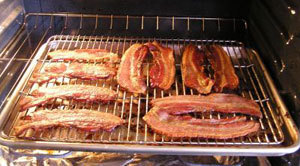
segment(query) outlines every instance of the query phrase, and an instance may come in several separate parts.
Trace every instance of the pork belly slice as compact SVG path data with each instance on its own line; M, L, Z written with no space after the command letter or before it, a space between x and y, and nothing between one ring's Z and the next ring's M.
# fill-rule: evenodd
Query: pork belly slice
M145 83L145 78L143 77L142 70L142 64L146 56L149 52L149 50L147 46L137 43L138 44L134 44L127 49L121 59L121 61L117 74L117 81L120 86L124 88L128 91L134 93L145 93L147 88L146 84Z
M33 91L31 95L33 96L27 96L25 97L20 101L21 111L35 106L39 106L47 103L53 99L57 98L64 99L69 99L67 100L73 99L77 101L84 102L106 102L114 100L118 99L117 98L117 93L113 90L107 88L85 85L60 85L62 86L46 87L41 87L38 89Z
M117 54L107 51L109 50L99 49L77 49L73 50L59 50L53 51L48 53L49 58L53 61L57 61L61 60L66 61L82 61L87 62L85 61L94 62L100 62L105 61L113 63L119 62L119 58Z
M150 83L151 87L156 87L160 88L164 90L168 90L172 85L174 83L175 75L175 66L174 53L173 49L165 47L161 45L156 41L153 42L144 44L148 46L151 53L153 57L153 66L151 66L149 74L150 74Z
M235 71L231 62L230 58L222 47L218 45L207 45L204 47L205 53L214 71L214 78L215 82L214 89L217 92L222 92L224 87L225 88L232 89L232 90L237 88L239 84L239 79L235 72Z
M247 115L255 116L262 119L262 114L259 106L255 101L244 98L237 95L231 94L215 93L206 96L188 95L184 95L167 97L163 98L155 99L151 101L152 105L156 107L167 108L171 107L173 109L167 109L169 114L175 115L184 113L195 112L200 112L211 111L223 113L239 113Z
M160 110L162 109L159 107L153 107L143 118L150 127L157 133L170 137L191 137L189 138L198 137L202 138L225 139L234 138L244 136L259 130L259 123L252 121L247 121L245 117L234 117L226 119L197 119L187 116L180 117L166 113L169 111ZM170 107L167 109L171 109L175 107Z
M20 120L20 123L15 128L15 132L18 137L25 131L29 129L34 129L35 131L39 131L54 127L66 127L70 128L72 127L80 129L85 131L92 132L102 130L110 132L114 130L114 128L125 123L122 119L112 114L89 110L84 109L66 110L61 110L56 109L52 110L42 110L33 113L29 120Z
M214 84L214 81L207 76L205 72L204 66L205 57L204 52L199 50L195 45L190 44L185 47L182 58L182 62L181 67L182 77L184 84L188 87L195 89L200 93L202 94L206 94L210 93L212 88Z
M30 81L31 82L42 84L49 81L60 77L77 78L84 80L92 80L105 79L110 78L116 75L116 69L114 68L103 65L97 64L76 63L72 63L68 65L64 63L51 63L45 67L45 72L41 73L34 73Z

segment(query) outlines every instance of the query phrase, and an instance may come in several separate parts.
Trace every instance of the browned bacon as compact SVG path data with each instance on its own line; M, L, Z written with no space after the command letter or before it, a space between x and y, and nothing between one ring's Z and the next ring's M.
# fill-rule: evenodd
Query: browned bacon
M206 54L210 63L211 63L212 67L214 70L214 75L215 83L214 88L216 92L222 92L224 88L235 89L237 88L239 84L239 80L232 65L230 58L220 45L208 45L204 47L204 49Z
M52 110L42 110L33 113L30 120L21 120L19 124L15 129L16 135L19 136L25 131L29 129L33 129L36 131L40 131L48 128L57 127L69 127L67 128L74 127L86 131L93 132L97 131L102 130L110 132L117 126L122 125L123 121L122 119L114 115L97 111L93 111L84 109L66 110L61 110L56 109Z
M116 74L116 69L111 67L108 67L103 65L95 64L97 65L92 64L78 63L72 63L69 65L64 64L66 63L52 63L45 67L45 72L41 73L34 73L33 76L30 81L33 82L40 83L44 83L49 81L60 77L77 78L85 80L93 80L104 79L115 76Z
M169 114L165 111L164 111L159 107L153 107L143 118L150 127L156 132L164 135L170 137L199 137L203 138L226 139L233 138L247 135L250 133L255 132L259 130L259 123L252 121L247 121L245 117L235 117L227 119L216 119L212 120L206 119L207 120L200 119L196 119L189 116L178 117L174 115ZM171 109L175 107L170 107L167 109Z
M181 68L182 76L184 84L188 87L196 89L199 93L203 94L207 94L211 92L212 86L214 85L214 81L208 77L205 73L204 65L203 67L205 57L204 52L199 50L195 45L189 44L189 45L185 47L183 54Z
M109 50L99 49L76 49L74 50L59 50L53 51L48 53L48 55L52 61L57 61L61 60L68 61L86 61L99 62L105 60L112 63L119 62L119 59L117 54L107 51Z
M168 115L167 117L165 114L164 118L165 118L169 121L178 121L176 122L187 121L185 122L189 124L200 125L211 125L222 124L226 124L245 121L248 119L244 116L237 116L224 119L201 119L193 118L193 117L189 115L177 116ZM160 109L159 114L160 116L164 114Z
M77 101L86 102L101 102L99 101L106 102L116 100L117 96L116 92L110 89L102 87L98 87L86 85L61 85L63 86L45 87L40 87L39 89L35 90L32 92L32 96L27 96L23 98L20 102L20 105L22 109L23 110L36 106L42 105L47 103L53 99L57 98L66 99L73 99Z
M165 90L169 89L174 82L175 74L175 67L174 54L172 49L170 48L164 47L157 42L155 40L154 42L144 44L148 46L150 51L153 56L153 65L150 69L150 81L151 87L158 87Z
M229 94L215 93L216 94L211 94L207 96L186 95L178 96L174 96L156 99L151 101L153 106L159 107L163 109L164 108L172 107L172 109L167 109L169 114L175 115L184 113L195 112L199 112L212 111L224 113L238 113L255 116L261 118L262 118L262 114L258 105L255 101L244 98L233 94Z
M142 64L144 59L148 53L149 51L147 46L140 44L137 43L128 48L122 57L121 60L117 75L117 81L121 87L122 87L133 93L145 93L147 88L145 82L142 72Z

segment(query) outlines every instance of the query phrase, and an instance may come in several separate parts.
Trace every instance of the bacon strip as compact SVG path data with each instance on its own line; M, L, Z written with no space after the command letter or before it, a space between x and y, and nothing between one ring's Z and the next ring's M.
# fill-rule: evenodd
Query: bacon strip
M15 129L16 135L19 136L25 131L29 129L33 129L37 131L43 130L48 128L57 127L74 127L86 131L93 132L97 131L102 130L110 132L116 127L123 124L124 122L122 119L114 115L97 111L93 111L84 109L66 110L61 110L56 109L52 110L42 110L33 113L30 120L21 120L19 124Z
M204 59L205 57L204 52L200 51L195 45L190 44L186 46L184 51L183 54L181 68L182 76L184 84L188 87L196 89L199 93L203 94L207 94L211 92L212 86L214 85L214 81L208 77L205 73L205 70L203 65L204 63Z
M93 80L104 79L112 77L116 75L116 69L111 67L109 67L102 65L97 65L81 63L71 63L71 64L67 66L66 64L62 63L52 63L54 64L50 64L45 68L45 72L41 73L34 73L30 81L31 82L37 83L41 84L60 77L77 78L85 80Z
M164 135L170 137L196 137L207 138L222 139L226 139L238 137L247 135L250 133L255 132L259 130L259 123L252 121L246 121L246 117L235 117L227 119L213 120L205 120L197 119L189 117L188 118L184 117L175 117L163 111L158 107L153 107L143 118L150 127L156 132ZM170 110L175 107L169 107Z
M230 58L220 45L208 45L204 47L204 49L208 59L211 64L214 71L214 77L215 81L214 90L217 92L222 92L224 88L235 89L237 88L239 84L239 80L236 74L232 64Z
M85 61L83 62L89 61L96 62L100 62L104 60L108 60L109 62L114 63L119 62L119 59L117 54L107 51L109 50L97 49L77 49L73 50L59 50L53 51L48 53L48 55L52 61L57 61L61 60L68 61Z
M258 105L255 101L244 98L233 94L229 94L215 93L216 94L211 94L207 96L185 95L168 97L156 99L151 101L152 105L158 107L163 108L167 108L172 107L172 109L167 109L169 114L175 115L180 114L184 111L184 113L195 112L199 112L212 111L224 113L238 113L255 116L261 118L262 118L262 114Z
M122 87L133 93L145 93L147 87L145 83L145 80L142 73L142 64L144 59L148 53L149 51L147 46L140 44L137 43L128 48L122 57L121 60L117 75L117 81L121 87Z
M165 115L165 119L167 117L167 120L170 121L178 121L176 122L186 121L186 123L196 125L217 125L233 123L238 122L246 121L248 119L244 116L238 116L232 117L225 119L201 119L193 118L193 117L189 115L179 116L175 116L170 115L166 116ZM160 115L160 119L161 118L163 117L161 115L164 113L160 110L158 114Z
M66 99L73 99L77 101L86 102L100 102L98 101L106 102L114 100L116 100L117 96L116 92L110 89L102 87L98 87L85 85L61 85L63 86L45 87L40 87L39 89L35 90L32 92L32 96L27 96L25 97L20 101L21 111L36 106L42 105L47 103L53 99L57 98Z
M174 51L170 48L164 47L157 42L155 40L154 42L144 44L148 46L150 51L153 56L153 61L154 65L150 68L150 83L151 87L158 87L165 90L169 89L174 82L175 76L175 68Z

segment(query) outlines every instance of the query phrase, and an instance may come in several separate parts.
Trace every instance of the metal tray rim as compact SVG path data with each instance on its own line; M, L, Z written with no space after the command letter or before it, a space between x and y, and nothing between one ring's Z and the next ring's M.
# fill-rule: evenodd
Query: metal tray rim
M185 146L179 147L166 145L164 146L142 145L128 144L108 144L78 143L54 142L35 141L31 142L27 141L16 141L5 138L2 131L0 137L0 143L5 146L8 146L12 148L23 149L44 149L59 150L82 151L109 152L137 153L153 153L158 154L181 155L220 155L243 156L280 156L284 155L288 153L292 153L298 150L300 144L299 140L291 145L284 147L270 147L254 146L252 145L248 147L246 146L242 148L232 147L218 147L206 146L208 147L200 146Z

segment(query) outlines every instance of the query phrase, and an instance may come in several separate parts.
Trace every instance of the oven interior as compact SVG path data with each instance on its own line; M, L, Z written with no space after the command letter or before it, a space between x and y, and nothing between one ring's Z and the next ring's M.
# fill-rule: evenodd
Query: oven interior
M299 37L300 25L299 12L300 3L292 0L278 0L274 1L260 0L250 0L244 1L236 0L218 1L207 0L195 1L191 0L183 1L161 1L157 0L147 1L137 1L131 0L127 1L117 0L113 1L105 0L98 1L94 0L86 1L78 0L52 1L31 0L0 1L1 14L0 45L1 50L0 59L0 97L1 107L5 105L15 87L42 44L46 43L49 38L54 35L81 36L107 36L161 39L187 39L208 40L212 42L229 41L233 40L242 42L246 48L252 48L257 51L270 73L272 78L294 121L299 125L300 121L299 117L300 109L299 105L300 79L297 72L300 68L297 64L300 62L299 51ZM193 19L194 17L204 19Z

